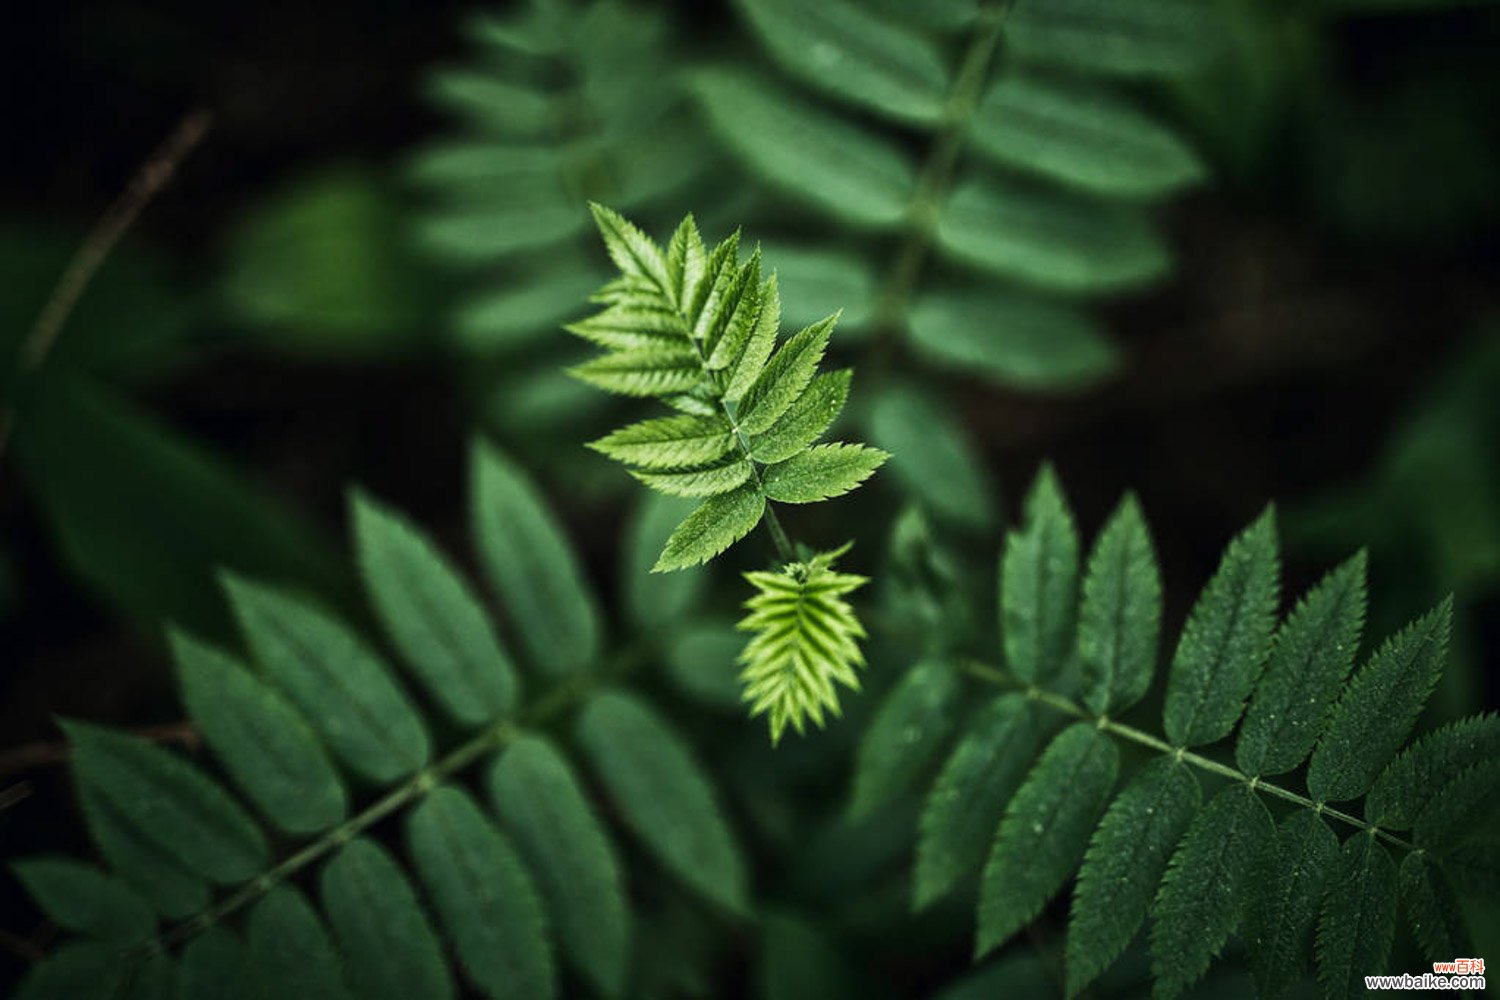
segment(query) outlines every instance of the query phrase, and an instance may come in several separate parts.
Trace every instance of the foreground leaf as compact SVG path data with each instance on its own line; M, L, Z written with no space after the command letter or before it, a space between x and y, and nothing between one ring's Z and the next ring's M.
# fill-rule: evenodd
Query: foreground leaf
M1146 693L1155 670L1162 609L1162 582L1148 527L1134 496L1127 495L1114 510L1101 532L1090 555L1079 612L1078 653L1084 679L1084 702L1097 714L1117 714L1136 703Z
M758 524L765 509L765 496L751 484L737 490L708 499L684 519L673 532L652 570L658 572L689 568L708 561L748 534Z
M1328 893L1322 908L1317 941L1317 964L1325 996L1331 1000L1366 995L1364 975L1385 973L1394 934L1396 906L1397 869L1389 854L1372 834L1361 832L1350 837L1343 845L1333 880L1339 891Z
M1280 822L1275 840L1256 848L1246 879L1245 931L1249 960L1261 996L1277 997L1299 978L1309 964L1313 928L1336 869L1340 850L1337 837L1318 813L1307 809L1295 809Z
M1012 672L1025 684L1041 684L1055 679L1070 663L1075 646L1079 542L1074 522L1053 468L1044 465L1027 495L1023 528L1008 533L1000 568L1000 618L1006 661Z

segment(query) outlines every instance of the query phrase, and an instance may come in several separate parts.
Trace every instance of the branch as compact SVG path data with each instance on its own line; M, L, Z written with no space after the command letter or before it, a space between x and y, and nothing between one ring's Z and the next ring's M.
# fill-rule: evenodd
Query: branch
M39 741L18 746L0 752L0 779L37 767L66 762L72 755L71 745L65 741ZM199 735L192 721L182 721L142 727L133 731L133 735L152 742L179 744L190 750L199 746ZM6 792L0 792L0 808L15 803L6 801Z

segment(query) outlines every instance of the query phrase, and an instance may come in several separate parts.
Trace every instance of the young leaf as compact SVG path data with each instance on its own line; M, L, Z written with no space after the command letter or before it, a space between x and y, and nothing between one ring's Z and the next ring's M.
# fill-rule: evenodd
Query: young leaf
M246 929L247 945L252 968L265 997L302 997L323 1000L349 1000L340 962L326 931L313 909L299 890L287 885L280 885L270 890L249 912Z
M11 869L44 914L59 926L102 941L126 945L150 937L156 929L156 918L150 907L134 890L114 877L76 860L64 858L34 858L11 863Z
M1188 746L1212 742L1228 734L1240 716L1246 699L1260 674L1269 651L1279 591L1279 561L1273 509L1269 508L1229 545L1215 573L1196 602L1181 635L1170 669L1164 709L1165 731L1173 745Z
M588 444L594 450L623 463L651 469L704 465L716 462L731 453L735 447L734 436L724 416L716 414L706 417L689 414L650 419L627 426Z
M668 277L668 293L680 312L696 297L700 285L704 278L708 262L705 246L693 215L689 213L681 222L668 243L665 260Z
M1069 663L1076 645L1075 628L1077 609L1079 540L1073 518L1052 467L1044 466L1037 476L1027 496L1022 530L1009 532L1000 566L1000 619L1006 661L1014 675L1027 684L1045 683L1056 678Z
M1162 610L1162 582L1149 530L1135 497L1129 494L1117 505L1095 543L1083 583L1078 628L1078 654L1084 677L1084 702L1096 714L1118 714L1139 701L1149 687L1155 669Z
M1462 925L1463 911L1445 874L1424 852L1412 851L1407 854L1399 867L1397 880L1400 900L1414 934L1421 946L1423 957L1429 961L1451 961L1452 957L1472 955L1475 951Z
M1065 730L1053 740L1011 802L998 831L980 886L977 955L982 955L1004 943L1035 916L1075 870L1085 851L1089 837L1107 802L1117 776L1119 752L1113 740L1091 724L1079 722Z
M1092 837L1080 871L1073 900L1066 947L1066 994L1075 996L1115 961L1144 921L1170 856L1201 804L1199 783L1187 766L1164 754L1143 767L1110 805Z
M1248 775L1279 774L1298 766L1313 748L1354 660L1362 633L1366 606L1365 555L1363 551L1326 576L1298 604L1276 632L1271 656L1250 704L1236 744L1236 764Z
M518 856L466 792L447 785L436 789L411 813L407 827L409 849L418 874L468 976L484 994L496 1000L518 997L550 998L556 994L555 974L546 937L542 907L529 877Z
M1256 848L1247 871L1244 936L1259 995L1269 998L1281 995L1309 965L1313 928L1338 861L1339 840L1317 812L1306 809L1295 809L1280 822L1275 839Z
M1363 976L1385 972L1394 934L1396 906L1397 869L1389 854L1371 833L1360 832L1350 837L1343 845L1332 883L1338 889L1327 893L1322 906L1316 949L1319 978L1328 1000L1366 995Z
M567 760L545 740L527 735L516 740L504 751L488 775L490 801L533 876L561 947L605 996L616 997L623 992L628 963L630 929L619 861Z
M913 907L920 910L949 891L960 879L979 868L1008 803L1034 761L1042 735L1042 723L1032 702L1019 692L998 696L979 714L948 759L927 798L920 822L913 890Z
M708 499L684 519L672 533L652 570L658 572L689 568L708 561L748 534L758 524L765 509L765 497L750 484L735 491Z
M473 445L471 510L472 528L489 580L502 599L514 628L534 662L554 678L574 674L589 667L599 656L601 643L600 612L572 547L542 498L515 464L484 443Z
M451 1000L455 991L436 935L408 880L386 850L367 838L347 842L322 871L320 883L323 908L343 956L353 995L370 1000L409 1000L416 997Z
M355 541L367 593L388 634L428 693L455 719L467 725L476 726L508 713L516 698L518 686L510 660L502 649L490 621L470 587L423 532L404 517L360 493L353 494Z
M966 427L955 415L932 398L908 386L889 386L875 393L870 403L869 432L875 444L892 454L890 472L905 489L938 516L969 528L983 528L993 520L995 505L993 491L979 450Z
M1500 716L1485 714L1452 722L1425 735L1395 758L1380 775L1365 800L1364 813L1368 821L1387 829L1410 829L1427 810L1448 780L1471 767L1500 757Z
M183 998L211 996L225 1000L259 1000L252 968L245 947L237 935L221 926L208 928L190 940L183 950L177 977L178 995Z
M737 458L728 462L705 469L670 472L644 472L631 470L631 475L647 486L668 495L690 498L704 498L726 494L747 483L754 475L754 468L750 462Z
M837 318L835 314L801 330L780 347L748 389L736 410L736 423L742 433L752 435L763 433L771 428L803 393L821 361Z
M1256 848L1277 836L1270 815L1255 793L1238 784L1223 787L1194 819L1172 857L1152 907L1150 945L1157 1000L1173 1000L1203 975L1239 922L1245 898L1245 882Z
M789 503L811 503L842 495L856 488L872 475L889 456L886 452L861 445L837 443L815 446L765 469L763 476L763 486L768 498Z
M905 791L920 777L943 747L955 723L962 686L956 671L946 663L932 661L913 666L884 700L863 735L857 755L849 811L850 819L860 819Z
M593 696L579 715L575 734L624 820L654 854L680 880L710 900L737 914L746 910L747 894L745 866L710 782L684 741L645 704L632 695L608 692Z
M276 690L251 674L240 662L182 632L171 630L168 638L177 667L183 703L202 735L236 783L269 820L290 834L309 834L328 829L345 819L349 805L343 784L308 725Z
M80 781L76 790L90 836L111 868L140 892L161 915L174 919L186 918L204 909L210 901L208 886L197 875L187 869L170 846L164 847L135 826L109 802L102 792Z
M648 491L642 497L627 527L624 558L621 572L625 605L634 622L646 630L659 629L682 618L697 602L706 582L704 572L691 570L666 576L651 576L651 570L673 530L693 508L691 502Z
M804 392L771 428L751 439L751 454L755 461L766 464L775 464L799 454L824 434L839 415L847 400L852 372L845 369L814 376Z
M1365 793L1402 746L1442 671L1451 624L1452 597L1387 641L1355 675L1344 690L1309 764L1306 786L1317 801L1336 801L1356 798Z

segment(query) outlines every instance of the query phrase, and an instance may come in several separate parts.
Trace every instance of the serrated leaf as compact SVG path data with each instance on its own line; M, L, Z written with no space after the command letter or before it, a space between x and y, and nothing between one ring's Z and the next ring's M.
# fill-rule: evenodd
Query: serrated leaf
M975 146L999 163L1106 197L1137 199L1159 198L1203 179L1207 171L1199 158L1179 136L1111 89L1097 84L1015 73L1001 78L990 88L977 107L970 130Z
M741 0L740 5L757 34L783 69L800 80L851 103L907 121L930 123L940 120L947 97L948 81L944 58L936 46L917 33L866 12L861 5L845 0L827 0L813 5L789 0Z
M650 397L685 392L697 385L702 376L701 363L691 348L670 346L621 350L586 361L569 369L570 374L587 383L610 392L635 397Z
M1328 892L1323 903L1316 946L1319 977L1327 1000L1366 995L1364 975L1385 973L1394 934L1397 879L1397 868L1386 850L1371 834L1360 832L1350 837L1343 845L1333 878L1338 890Z
M1463 910L1447 877L1423 852L1411 851L1402 861L1398 870L1397 881L1401 906L1425 959L1432 962L1451 961L1454 957L1473 955L1475 950L1463 926Z
M633 621L645 629L659 629L683 617L697 602L707 580L703 572L688 570L665 576L651 574L651 570L673 530L694 508L690 501L653 492L644 492L627 526L625 548L621 571L625 606Z
M747 905L746 873L743 860L706 773L683 740L650 707L632 695L606 691L591 698L577 718L576 735L610 797L628 825L654 855L676 877L709 900L735 913L743 912Z
M44 914L59 926L99 940L119 944L129 944L150 937L156 929L156 918L148 904L130 887L115 877L74 859L43 857L15 861L9 867Z
M1413 825L1412 841L1420 847L1446 851L1471 838L1478 832L1491 829L1493 819L1500 811L1500 802L1496 798L1496 791L1500 789L1500 759L1490 759L1462 770L1440 784Z
M416 997L451 1000L455 991L437 937L408 880L386 850L369 839L360 838L345 844L323 870L320 882L322 906L345 963L353 995L370 1000L409 1000Z
M761 250L757 246L749 260L738 268L719 301L714 303L712 321L703 331L701 340L706 358L705 366L709 371L719 372L735 364L760 325L763 290L761 279ZM774 310L779 319L779 301Z
M662 352L687 356L692 352L683 316L662 299L659 292L651 291L629 300L609 304L604 310L566 325L567 331L594 345L616 351Z
M874 444L892 454L889 471L902 487L940 517L971 528L985 527L993 520L994 500L986 466L967 427L952 412L927 395L910 386L886 386L872 394L868 418L869 432Z
M883 138L836 115L829 114L754 76L730 70L703 70L692 76L691 86L719 138L747 167L773 184L833 218L868 227L892 228L904 218L916 184L915 172L905 155Z
M1273 508L1269 508L1229 545L1215 573L1198 598L1183 629L1170 669L1164 707L1165 731L1173 745L1188 746L1212 742L1228 734L1238 719L1269 654L1279 592L1279 559Z
M1119 753L1114 741L1090 723L1076 723L1055 737L1012 800L1001 823L981 880L976 958L1001 945L1036 916L1077 867L1117 779Z
M1182 76L1205 64L1211 57L1214 36L1207 9L1193 0L1153 0L1147 4L1137 0L1020 0L1006 21L1007 48L1018 60L1056 65L1074 71L1088 71L1135 76Z
M589 444L591 448L623 463L650 469L705 465L723 458L734 450L735 440L728 424L723 416L717 414L710 416L678 415L642 421L615 431Z
M270 860L266 840L251 818L222 788L191 763L163 749L132 736L90 724L74 721L60 723L74 751L73 770L77 784L98 793L132 831L200 876L225 885L249 879L266 867Z
M178 996L182 998L213 997L225 1000L260 1000L246 948L237 935L221 926L211 926L190 940L182 952L178 973Z
M255 977L266 997L299 997L311 1000L349 1000L340 961L320 920L302 893L291 886L281 885L272 889L250 910L246 923L247 947Z
M760 292L760 306L754 326L746 334L743 346L723 377L722 401L735 404L740 402L764 370L780 331L781 305L778 276L773 273L765 282Z
M1386 641L1346 686L1310 761L1307 776L1308 792L1319 801L1337 801L1356 798L1365 793L1402 746L1442 672L1451 625L1452 603L1451 596L1428 614Z
M762 485L769 499L790 503L811 503L842 495L856 488L872 475L889 457L888 453L857 444L836 443L815 446L762 470Z
M669 287L666 263L660 248L636 226L611 209L592 201L589 207L611 258L623 274L647 279L663 290Z
M471 456L471 522L483 566L531 660L550 676L559 677L580 673L594 663L600 654L602 625L600 611L572 545L542 497L514 462L483 443L476 442Z
M420 684L455 720L473 727L506 714L515 702L518 686L514 670L473 590L422 530L393 510L357 492L352 497L355 545L367 594L379 620Z
M741 432L748 435L760 434L771 428L803 393L821 361L837 318L834 314L799 331L780 347L745 393L736 410L735 422Z
M1148 689L1155 670L1162 611L1162 582L1149 528L1133 494L1122 498L1103 528L1092 551L1082 589L1078 629L1079 658L1084 678L1084 702L1097 714L1118 714L1138 702Z
M877 277L870 261L849 251L826 249L814 244L793 244L763 239L762 246L766 259L775 263L783 317L791 325L800 327L842 308L841 331L844 335L868 322L876 296Z
M407 823L408 844L414 865L460 962L472 982L492 1000L507 1000L512 997L554 997L557 987L541 903L519 856L466 792L450 786L436 788L411 814Z
M163 847L136 827L111 804L102 792L80 781L77 786L78 797L90 836L111 868L145 896L157 912L169 918L182 919L201 911L208 905L210 898L208 887L197 875L187 869L170 846Z
M702 469L667 472L644 472L631 469L631 475L646 486L668 495L689 498L712 497L728 493L747 483L754 474L754 468L750 462L739 457L726 463Z
M708 499L684 519L672 533L652 571L659 572L689 568L711 559L745 536L758 524L765 509L765 498L758 488L748 485L729 493Z
M669 241L665 258L669 293L678 310L683 311L697 296L700 283L704 280L708 261L706 249L694 217L690 212L682 221Z
M1365 799L1364 814L1368 821L1387 829L1410 829L1431 804L1446 782L1468 768L1500 757L1500 716L1485 714L1452 722L1425 735L1395 758L1381 773Z
M224 575L224 585L249 647L270 680L282 691L338 758L362 777L384 784L411 773L428 762L431 747L425 726L406 695L396 683L386 662L349 626L317 606L287 592L251 582L234 575Z
M1073 518L1052 466L1041 468L1026 498L1023 528L1007 533L1006 546L1000 565L1000 618L1006 662L1012 672L1025 684L1039 684L1055 679L1069 664L1077 644L1075 627L1078 604L1078 575L1079 541Z
M1246 894L1245 884L1255 850L1277 836L1270 815L1256 794L1236 783L1222 788L1195 817L1171 859L1151 910L1150 948L1157 1000L1173 1000L1202 976L1240 921Z
M1034 761L1043 729L1032 703L1023 694L1013 693L996 698L974 721L947 760L927 798L920 822L913 890L914 908L921 909L945 894L964 877L980 867L1007 805Z
M861 739L855 763L849 811L850 819L860 819L910 789L941 751L956 722L962 688L957 672L947 663L932 661L913 666L882 702Z
M782 416L768 429L751 440L751 457L759 463L772 464L791 458L809 446L824 434L840 414L847 400L852 372L846 369L815 375L805 390Z
M516 740L506 749L489 773L488 786L491 802L534 879L560 946L605 996L620 996L624 988L629 955L630 916L626 905L619 860L567 760L544 739L528 736Z
M1236 764L1248 775L1280 774L1303 762L1321 733L1358 650L1366 609L1365 558L1363 551L1326 576L1298 604L1276 632L1270 658L1250 704L1236 745Z
M1313 929L1338 862L1340 842L1317 811L1298 808L1287 815L1279 825L1275 839L1255 849L1246 878L1244 937L1248 946L1248 956L1260 997L1272 998L1281 995L1309 965Z
M94 942L73 942L56 949L28 970L16 989L13 1000L114 1000L126 972L116 946Z
M344 786L307 723L276 690L251 674L239 661L175 629L169 633L169 641L176 664L183 703L205 741L246 796L278 827L291 834L309 834L325 830L341 822L347 816L348 802Z

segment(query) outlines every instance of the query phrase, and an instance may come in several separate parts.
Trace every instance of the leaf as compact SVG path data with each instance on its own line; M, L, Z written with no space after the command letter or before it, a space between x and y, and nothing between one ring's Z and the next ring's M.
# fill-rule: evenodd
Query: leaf
M70 721L60 723L73 749L73 773L78 784L97 793L131 831L196 874L222 884L241 882L258 874L270 863L266 841L250 817L225 791L193 765L178 756L135 737L87 723Z
M623 463L654 469L711 464L723 458L734 450L735 442L731 429L723 416L678 415L642 421L613 432L589 444L590 448Z
M925 804L920 823L913 888L914 909L922 909L942 896L984 862L986 850L1011 798L1031 767L1041 740L1042 724L1028 699L1020 693L998 696L978 715L944 765Z
M320 1000L349 1000L340 962L327 933L311 906L299 890L285 884L271 889L250 911L246 923L247 947L255 976L265 997L302 997Z
M187 943L182 952L178 975L178 995L183 998L212 997L228 1000L258 1000L258 993L248 955L238 936L220 926L210 926Z
M1228 734L1237 720L1269 654L1279 592L1279 560L1273 509L1269 507L1229 545L1215 573L1198 598L1181 633L1169 673L1164 710L1165 729L1170 742L1177 747L1210 743Z
M775 262L782 317L789 324L799 327L816 321L842 307L841 332L845 334L868 323L876 296L877 277L869 260L846 251L826 249L816 244L795 244L765 240L761 243L766 260Z
M1410 829L1433 803L1446 781L1472 767L1500 757L1500 716L1485 714L1452 722L1425 735L1395 758L1381 773L1365 800L1364 814L1368 821L1386 829Z
M1362 633L1366 607L1365 556L1363 551L1324 577L1299 603L1276 632L1270 658L1251 701L1236 745L1236 764L1246 775L1280 774L1299 765L1313 748L1354 660Z
M411 814L407 823L408 848L423 885L467 975L484 994L497 1000L518 996L539 998L556 996L557 986L539 898L519 857L467 793L449 785L435 789Z
M672 533L651 572L662 572L693 567L711 559L745 536L758 524L765 509L765 497L756 489L748 484L733 492L710 498L688 515Z
M1026 499L1023 529L1009 532L1000 566L1000 618L1006 661L1012 672L1025 684L1040 684L1056 678L1066 668L1076 647L1075 627L1078 604L1078 566L1079 542L1074 521L1053 469L1047 464L1038 474Z
M765 180L833 218L866 227L893 228L903 220L916 185L915 171L903 153L884 139L839 117L821 110L756 77L736 71L713 69L696 72L690 80L691 89L707 114L709 125L731 152Z
M811 503L842 495L858 487L889 457L888 453L861 445L837 443L815 446L765 469L762 477L763 487L769 499L790 503Z
M463 300L453 318L453 336L460 349L480 355L519 353L550 342L557 326L575 317L583 301L604 280L597 270L581 262L571 263L553 262L524 277L514 285L486 289L474 297Z
M1106 86L1029 74L1010 74L999 79L984 96L976 109L970 132L976 147L1002 165L1012 167L1105 197L1140 200L1158 198L1205 179L1207 169L1190 147L1175 133Z
M653 492L644 494L628 524L623 562L621 571L625 606L633 621L644 629L659 629L683 617L698 602L706 580L704 573L692 571L679 572L670 576L651 576L651 570L673 529L694 508L690 502Z
M1333 878L1338 891L1329 891L1323 903L1317 939L1317 961L1320 981L1329 1000L1365 995L1364 975L1385 973L1394 934L1396 904L1397 870L1387 851L1372 834L1357 833L1344 843Z
M320 880L323 909L344 960L352 994L365 1000L409 1000L416 997L451 1000L455 990L436 935L408 880L386 850L371 840L362 838L346 843L323 870Z
M534 879L561 947L604 995L614 997L623 993L629 957L630 923L619 860L566 759L545 739L521 736L507 747L489 773L488 787L492 804Z
M932 660L912 667L884 699L859 742L848 815L851 820L861 819L911 788L940 753L957 720L962 687L956 671L948 664Z
M1397 879L1401 904L1424 957L1428 961L1451 961L1454 957L1472 955L1475 950L1463 926L1462 919L1463 910L1455 896L1454 889L1443 872L1424 852L1413 851L1408 853L1399 866Z
M755 471L750 462L737 458L729 462L704 469L674 472L652 473L631 470L631 475L647 486L668 495L692 498L710 497L728 493L747 483L752 477Z
M1116 371L1120 353L1094 319L1073 305L1016 290L994 291L984 288L924 292L915 299L909 314L911 345L924 359L951 372L974 376L997 386L1042 391L1069 391L1090 386Z
M1153 995L1160 1000L1171 1000L1201 978L1239 922L1246 894L1246 880L1256 849L1277 836L1270 815L1255 794L1242 784L1224 786L1194 818L1170 861L1151 909L1150 949L1156 985Z
M1308 968L1313 928L1339 859L1339 840L1317 812L1306 809L1295 809L1280 822L1276 838L1254 850L1246 877L1245 933L1249 962L1254 973L1259 995L1269 998L1281 995Z
M471 511L472 527L485 568L533 662L554 678L575 674L594 664L601 652L601 614L572 546L542 497L514 462L480 441L473 446Z
M735 359L730 363L721 379L724 388L721 397L722 403L739 403L763 372L780 333L781 307L778 276L773 273L763 286L760 295L761 303L754 327L746 333L744 343Z
M650 707L632 695L606 692L594 696L584 707L577 720L575 735L625 822L667 869L700 895L734 913L743 913L747 905L746 874L741 854L728 827L708 777L681 737L667 726Z
M1319 802L1352 799L1365 793L1402 746L1442 671L1451 627L1452 597L1387 641L1354 676L1345 689L1311 758L1306 781L1310 794Z
M518 686L511 663L499 643L489 619L469 585L418 527L400 514L357 491L352 496L355 544L368 597L390 638L427 692L457 721L473 727L506 714L515 702Z
M788 0L741 0L740 6L755 31L780 66L794 77L844 100L909 122L934 123L941 119L949 87L944 59L937 47L917 33L866 12L861 5L847 0L831 0L811 5Z
M801 330L782 345L748 389L736 410L735 422L741 432L748 435L757 435L770 429L803 393L814 375L821 360L838 317L834 314Z
M1088 844L1074 894L1066 946L1066 995L1075 996L1109 968L1134 937L1147 914L1170 857L1199 808L1202 799L1198 782L1187 766L1164 754L1145 765L1110 804Z
M686 697L702 705L739 714L742 704L742 691L738 678L737 660L745 646L745 640L739 632L709 625L688 628L672 637L666 651L665 666L670 680L676 689Z
M1104 809L1118 774L1118 751L1112 739L1089 723L1076 723L1052 740L1011 802L998 830L980 885L977 958L999 946L1030 921L1076 869L1087 847L1089 836Z
M661 396L690 391L702 378L701 363L691 349L675 347L668 349L653 347L622 350L592 359L569 369L569 373L580 380L610 392L635 397Z
M890 473L910 493L940 517L966 527L981 528L993 520L994 498L984 461L966 426L950 411L929 396L912 387L899 385L883 387L872 395L868 419L870 436L875 444L891 454Z
M845 960L836 943L816 922L784 914L774 914L767 917L759 954L757 976L759 988L755 995L766 1000L833 1000L861 995L855 983L855 972Z
M1194 0L1154 0L1146 4L1135 0L1020 0L1006 21L1007 49L1019 60L1055 65L1073 71L1090 71L1131 76L1183 76L1208 63L1215 47L1208 11Z
M63 945L49 954L28 970L16 990L13 1000L114 1000L125 974L117 947L95 942L74 942Z
M668 286L666 263L660 248L633 224L611 209L591 201L589 207L611 258L623 274L648 280L664 291Z
M1493 820L1500 808L1495 792L1500 788L1500 760L1490 759L1463 770L1441 784L1413 825L1412 841L1420 847L1448 851L1476 834L1493 828Z
M112 869L139 891L159 914L175 919L186 918L204 909L210 901L208 888L200 878L184 866L175 851L152 840L112 805L102 792L79 781L76 790L90 836Z
M309 834L329 829L347 817L348 801L343 784L309 726L276 690L251 674L240 662L182 632L170 630L168 637L177 669L183 703L205 741L246 796L278 827L291 834Z
M771 427L751 440L751 456L755 461L766 464L778 463L797 455L821 437L839 416L847 399L852 372L845 369L815 375L803 393Z
M423 87L424 94L429 101L448 111L469 116L476 127L503 134L544 136L552 127L557 109L548 95L525 86L500 79L487 72L452 69L443 69L430 74Z
M430 758L430 744L426 728L406 695L397 685L386 662L346 624L320 608L285 591L266 586L226 573L222 582L249 646L267 676L288 698L341 762L366 779L385 785L421 768Z
M42 857L16 861L11 864L11 870L47 918L62 927L99 940L119 944L129 944L150 937L156 930L156 918L148 904L128 885L94 867L69 858Z
M1037 186L990 180L962 184L946 201L937 229L938 244L949 256L984 271L1047 290L1077 294L1113 292L1148 284L1166 273L1170 266L1170 254L1144 213L1135 206L1114 202L1100 202Z
M1085 681L1084 702L1098 715L1119 714L1143 698L1155 671L1162 612L1162 583L1150 532L1135 496L1127 494L1113 511L1094 545L1083 584L1078 627L1079 658Z

